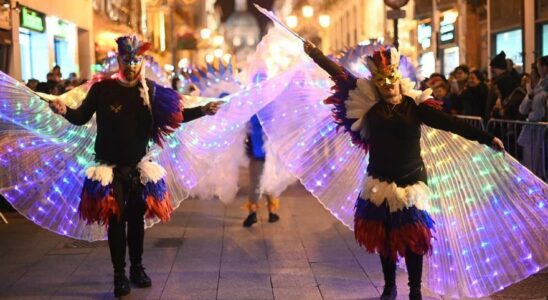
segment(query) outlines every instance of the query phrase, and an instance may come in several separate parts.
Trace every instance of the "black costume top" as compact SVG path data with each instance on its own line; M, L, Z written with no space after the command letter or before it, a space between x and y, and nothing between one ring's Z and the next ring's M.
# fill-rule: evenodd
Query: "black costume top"
M411 97L404 96L401 103L394 105L380 99L366 114L365 125L368 130L367 144L369 145L369 163L367 171L371 176L403 186L422 181L426 183L427 177L420 151L421 124L455 133L468 139L477 141L484 144L490 144L494 138L491 134L474 128L458 118L435 109L426 104L417 105ZM326 57L318 49L314 49L310 55L316 63L334 77L344 74L344 69Z
M88 122L96 112L97 132L95 144L95 152L96 160L118 165L133 165L137 163L146 155L149 141L152 135L152 116L147 106L145 106L140 95L140 83L132 87L123 86L114 79L107 79L96 83L91 87L86 97L77 109L68 108L65 117L71 124L82 125ZM191 121L204 115L200 106L183 110L183 122ZM153 100L153 91L154 83L147 81L151 103Z

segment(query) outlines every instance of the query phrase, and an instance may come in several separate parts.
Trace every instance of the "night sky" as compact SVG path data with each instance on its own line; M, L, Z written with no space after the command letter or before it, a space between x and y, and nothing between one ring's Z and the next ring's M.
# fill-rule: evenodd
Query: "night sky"
M248 11L256 17L259 23L261 30L261 34L264 34L266 25L270 22L269 19L256 10L252 4L255 3L269 10L271 10L273 4L275 0L248 0ZM235 9L235 0L217 0L215 5L221 7L223 13L221 19L222 22L224 23Z

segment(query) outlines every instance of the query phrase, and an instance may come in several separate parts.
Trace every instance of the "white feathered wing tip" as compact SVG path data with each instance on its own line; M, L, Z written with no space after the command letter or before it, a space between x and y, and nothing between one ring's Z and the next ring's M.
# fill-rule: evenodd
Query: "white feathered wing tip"
M261 194L269 195L274 198L279 198L282 193L291 185L297 181L296 177L292 175L277 154L279 151L275 150L275 146L265 135L264 139L265 141L264 146L266 154L265 162L260 182L260 190Z

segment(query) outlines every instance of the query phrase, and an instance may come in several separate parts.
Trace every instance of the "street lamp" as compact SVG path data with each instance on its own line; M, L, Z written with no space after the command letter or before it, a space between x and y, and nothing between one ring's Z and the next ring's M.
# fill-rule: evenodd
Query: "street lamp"
M201 38L205 40L210 38L211 34L211 30L208 28L202 28L200 32Z
M322 15L319 16L319 23L322 28L326 28L330 26L330 17L331 16L322 14Z
M309 5L306 5L302 7L302 11L303 17L308 18L309 18L313 17L314 13L314 9L313 7Z
M214 52L214 56L218 58L221 58L223 54L223 50L221 49L215 49Z
M213 37L213 45L216 46L221 46L224 42L224 37L220 35L216 35L218 36Z
M385 5L386 5L392 8L392 10L388 11L387 12L387 18L393 20L394 35L394 39L393 44L397 50L399 46L398 35L398 19L403 18L405 18L405 11L400 9L404 6L410 1L408 0L384 0Z

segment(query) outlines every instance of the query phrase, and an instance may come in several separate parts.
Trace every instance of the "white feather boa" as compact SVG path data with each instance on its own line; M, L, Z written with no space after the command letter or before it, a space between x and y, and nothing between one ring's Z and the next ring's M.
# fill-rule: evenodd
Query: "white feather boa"
M144 185L150 182L155 183L166 177L166 170L162 166L155 162L150 161L147 156L142 161L138 163L137 168L139 170L140 174L141 183ZM100 182L102 186L107 186L113 182L114 172L115 165L100 164L98 165L92 166L86 169L86 177L91 180L98 181Z
M425 183L420 181L412 185L404 187L399 187L394 183L390 183L376 179L370 176L367 176L363 184L363 188L361 194L361 199L367 199L377 206L380 206L386 199L390 212L393 212L414 206L421 210L429 211L429 206L428 202L431 192L429 188Z

